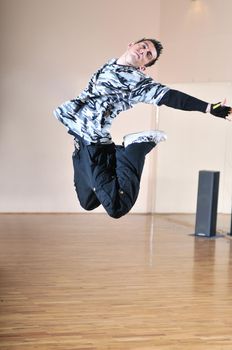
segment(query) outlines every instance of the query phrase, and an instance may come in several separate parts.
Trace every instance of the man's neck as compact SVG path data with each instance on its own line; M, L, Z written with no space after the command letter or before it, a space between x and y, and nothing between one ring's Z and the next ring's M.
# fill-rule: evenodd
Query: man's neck
M121 65L128 65L128 63L127 63L124 55L120 56L117 60L117 63Z

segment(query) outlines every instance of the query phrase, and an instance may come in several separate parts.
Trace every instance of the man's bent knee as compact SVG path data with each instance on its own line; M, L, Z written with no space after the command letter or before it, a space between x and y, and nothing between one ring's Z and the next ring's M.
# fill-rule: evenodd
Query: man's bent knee
M101 204L100 202L95 195L92 195L88 197L84 198L79 198L81 197L77 194L81 207L86 210L89 211L96 209Z
M81 207L87 211L90 211L95 209L101 204L99 203L82 203L80 202Z
M131 209L117 210L118 209L114 210L115 209L108 210L106 209L108 215L113 218L116 219L118 219L127 214L130 210Z

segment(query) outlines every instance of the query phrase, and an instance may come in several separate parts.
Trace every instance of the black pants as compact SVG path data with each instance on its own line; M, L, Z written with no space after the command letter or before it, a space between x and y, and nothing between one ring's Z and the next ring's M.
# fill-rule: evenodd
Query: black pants
M140 182L146 154L150 152L155 146L155 142L135 143L130 145L125 148L114 144L95 144L88 145L84 144L82 139L78 138L80 146L80 150L75 150L73 154L74 178L74 184L78 198L82 207L87 210L93 210L102 204L108 214L114 218L119 218L128 213L135 203L138 196L140 186Z

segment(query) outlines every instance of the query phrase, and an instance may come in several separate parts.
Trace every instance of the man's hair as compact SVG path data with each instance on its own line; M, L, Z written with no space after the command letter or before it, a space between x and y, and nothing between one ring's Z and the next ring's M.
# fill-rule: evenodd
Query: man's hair
M135 42L136 43L145 42L143 41L148 41L152 42L157 52L157 57L145 65L146 67L150 67L151 66L157 61L159 57L162 52L163 48L162 43L155 39L143 38Z

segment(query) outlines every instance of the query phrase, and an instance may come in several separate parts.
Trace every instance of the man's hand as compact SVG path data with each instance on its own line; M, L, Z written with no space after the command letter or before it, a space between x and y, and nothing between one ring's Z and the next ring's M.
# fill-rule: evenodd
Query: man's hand
M231 121L232 117L230 116L229 118L229 116L231 113L232 112L231 107L225 106L226 100L222 101L224 102L214 103L216 104L211 104L210 109L210 113L215 116L217 117L224 118L230 121Z

